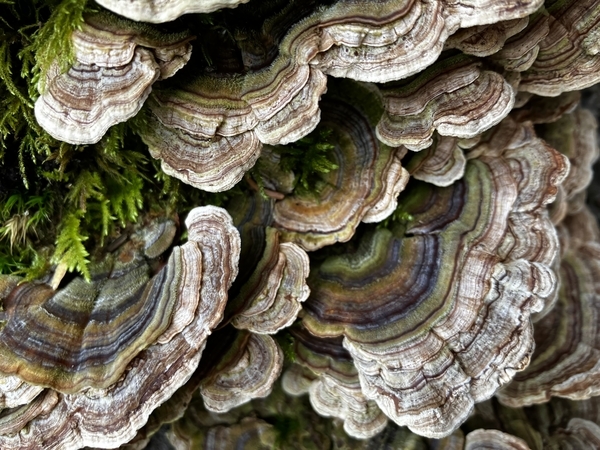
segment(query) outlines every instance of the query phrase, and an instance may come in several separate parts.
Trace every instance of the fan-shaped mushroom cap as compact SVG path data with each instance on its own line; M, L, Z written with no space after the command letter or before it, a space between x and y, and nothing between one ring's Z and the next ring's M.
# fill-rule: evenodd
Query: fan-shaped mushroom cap
M53 64L46 77L46 88L35 104L35 114L39 124L50 134L57 139L74 144L88 144L98 142L112 125L128 120L139 111L150 93L152 84L158 79L170 77L189 60L191 53L190 37L189 33L163 34L152 28L121 19L110 14L101 13L87 15L81 29L74 32L72 38L76 62L66 73L61 73L58 63Z
M295 244L291 243L283 243L278 245L277 263L267 280L267 284L260 292L256 292L248 306L232 319L232 324L239 329L246 329L255 333L266 334L274 334L283 328L290 326L295 320L301 309L301 305L308 297L310 291L306 283L306 279L309 274L309 259L305 251Z
M438 62L407 84L383 89L385 112L377 127L377 136L388 145L395 146L403 145L412 150L420 150L432 145L432 135L436 129L440 135L468 138L474 137L501 121L512 109L515 97L513 88L499 73L482 69L481 63L474 59L461 55Z
M162 23L172 21L184 14L201 13L210 13L223 8L234 8L240 4L246 3L250 0L204 0L200 1L194 0L130 0L126 2L119 0L98 0L97 3L106 8L120 15L136 21L155 23Z
M179 284L185 281L183 264L176 249L167 266L151 279L149 266L142 253L146 243L142 236L137 236L122 248L118 255L110 257L92 269L92 282L87 282L78 277L57 292L45 283L22 283L3 299L8 320L0 332L0 372L15 375L32 384L51 387L61 392L74 393L88 386L104 388L114 383L121 375L129 362L142 350L153 343L169 328Z
M600 31L598 20L598 0L570 0L562 2L555 2L547 7L549 30L548 34L539 44L539 53L530 68L522 74L521 82L519 86L520 90L546 96L556 96L565 91L579 90L590 86L600 81L600 60L598 38Z
M524 440L506 433L496 430L487 430L479 429L471 432L466 435L466 440L464 450L473 450L486 449L493 450L531 450Z
M223 356L207 377L202 381L200 389L206 408L211 411L222 413L253 399L264 397L270 394L274 383L281 373L283 361L283 353L273 339L269 336L245 332L237 332L237 336L229 349Z
M180 330L166 342L152 344L131 361L117 382L105 388L87 388L72 394L59 394L59 403L48 413L37 417L29 422L26 428L13 435L0 434L0 446L4 449L62 448L72 449L88 446L108 448L115 447L130 440L156 407L172 396L174 392L186 382L197 367L207 337L222 318L228 290L237 273L240 243L239 234L234 227L228 214L221 208L209 206L192 210L187 217L188 241L173 253L163 272L176 271L182 283L168 286L178 304L182 301L196 309L191 321L186 325L177 316L183 313L183 308L172 306L174 316L166 333L171 333L170 326ZM179 257L180 265L173 264ZM192 295L195 299L185 298Z
M600 331L598 325L600 318L600 292L597 286L597 281L600 274L600 234L593 216L587 210L568 217L559 228L559 232L567 235L560 240L568 245L564 248L560 269L560 287L558 301L552 310L534 325L535 333L536 349L532 357L532 362L526 370L518 374L512 382L497 394L503 403L515 407L548 401L551 396L559 396L579 400L600 394ZM592 236L586 236L581 239L577 238L587 227L595 231ZM570 240L569 235L574 235L574 239Z
M308 374L308 378L313 378L307 388L311 403L316 412L327 417L336 417L344 420L344 429L350 436L360 439L370 438L379 433L386 427L388 420L374 401L366 398L361 390L357 372L350 355L342 346L341 339L324 339L313 336L301 328L291 330L295 340L296 363L312 372L312 376ZM291 378L297 378L298 374L290 373L284 386L292 389L289 394L298 395L303 393L298 390L298 386Z
M445 49L455 48L466 54L482 57L489 56L495 54L503 48L506 40L520 32L529 24L529 16L512 20L460 29L447 39Z
M374 123L379 116L375 98L369 92L353 83L344 83L334 98L323 102L323 117L321 125L332 130L336 138L329 157L339 168L322 175L322 189L315 195L311 193L293 193L276 202L273 213L273 226L281 230L284 240L295 242L305 249L311 251L336 242L345 242L352 237L356 228L361 221L369 222L382 220L393 212L398 194L408 182L408 174L401 165L399 151L379 143L374 132ZM372 103L366 110L368 98ZM347 95L345 101L340 99L343 94ZM355 99L351 88L357 93Z
M161 167L164 172L196 188L211 192L218 192L228 190L240 181L244 174L253 167L260 154L261 144L254 133L245 133L230 137L204 138L178 129L166 127L153 117L149 127L142 135L142 139L149 149L151 156L161 160Z
M268 226L271 221L272 201L264 199L259 193L254 196L239 198L231 202L228 207L242 236L242 249L240 261L241 272L230 292L231 299L228 303L226 317L237 329L244 329L261 334L274 334L293 323L301 309L301 304L310 295L306 281L309 271L309 263L308 254L297 245L292 243L280 243L280 232Z
M75 63L65 74L60 74L58 65L54 65L49 72L47 91L38 98L35 105L35 113L37 121L48 133L57 139L74 144L85 144L98 142L112 125L123 122L132 117L140 110L151 90L151 85L159 78L160 70L149 50L137 48L132 59L127 65L106 68L98 66Z
M532 129L507 120L470 152L471 157L463 179L446 188L416 183L400 204L403 220L393 231L378 229L363 238L356 252L328 259L308 278L313 295L305 304L304 324L311 332L320 336L344 335L344 345L353 357L365 396L375 400L388 417L420 434L436 438L449 434L467 417L474 403L488 398L517 371L526 367L533 348L533 335L529 315L541 309L545 299L554 293L556 279L550 267L558 251L555 232L544 209L554 196L568 169L568 160L534 136Z
M429 147L411 156L407 169L413 178L427 182L442 187L448 186L463 177L466 164L466 158L462 149L472 146L470 142L461 142L458 138L435 135L433 144Z
M149 106L159 120L141 134L150 149L152 156L162 160L163 169L168 173L195 187L211 191L222 191L231 188L254 164L260 153L262 142L276 144L294 141L312 131L319 121L318 99L325 89L326 78L319 72L304 66L304 70L298 70L298 74L291 73L298 85L285 90L279 87L282 80L277 79L266 81L266 88L261 87L269 73L258 73L255 80L238 80L200 79L178 91L156 92ZM288 75L284 71L283 80L289 82ZM294 70L285 66L282 70Z

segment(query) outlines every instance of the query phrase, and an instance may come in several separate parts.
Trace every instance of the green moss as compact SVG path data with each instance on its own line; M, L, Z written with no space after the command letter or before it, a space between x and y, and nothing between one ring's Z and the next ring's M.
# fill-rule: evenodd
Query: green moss
M314 194L318 194L324 186L320 174L328 173L338 167L332 160L331 153L335 146L335 136L330 128L320 127L312 133L294 143L284 146L277 146L276 150L281 156L281 167L283 171L292 171L296 175L294 192L300 195Z
M29 43L19 53L19 58L23 60L22 73L23 78L32 77L29 92L30 98L35 98L37 94L36 90L44 93L46 74L54 62L58 63L61 71L66 71L73 62L74 56L71 40L71 35L74 30L80 29L83 22L83 15L87 5L87 0L63 0L59 2L53 1L43 2L33 0L37 15L45 3L51 12L50 16L44 24L33 32ZM20 30L23 34L31 31L32 27L25 27Z
M281 333L276 336L276 340L283 352L286 363L290 364L296 362L295 342L294 338L291 334L287 333Z

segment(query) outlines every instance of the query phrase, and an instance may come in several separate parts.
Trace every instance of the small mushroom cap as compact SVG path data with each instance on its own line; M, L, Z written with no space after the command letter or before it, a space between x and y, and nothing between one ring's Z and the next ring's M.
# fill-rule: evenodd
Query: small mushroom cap
M119 0L100 0L96 2L106 8L120 15L135 21L155 23L162 23L172 21L184 14L201 13L210 13L223 8L234 8L240 4L246 3L250 0L204 0L200 1L192 0L131 0L125 3Z
M310 291L306 283L306 279L309 274L309 258L305 251L295 244L291 243L281 243L278 247L277 263L267 279L267 285L257 293L247 307L234 317L232 323L237 329L246 329L255 333L264 334L275 334L280 330L289 326L295 321L301 309L301 303L308 298Z
M479 429L471 432L466 435L466 440L464 450L476 450L480 449L493 450L530 450L530 448L524 440L506 433L496 430L487 430Z
M163 170L187 183L199 188L215 192L231 189L254 164L259 156L262 143L276 144L292 142L308 134L319 123L318 99L325 90L326 77L317 70L307 66L283 65L276 61L271 72L261 72L244 80L217 79L206 76L198 78L181 89L155 93L150 102L150 108L159 121L143 131L142 138L149 147L152 156L162 160Z
M215 412L222 413L256 398L261 398L270 394L274 383L281 373L283 361L283 353L274 340L269 336L245 332L237 332L237 336L231 346L211 372L201 383L200 391L207 409Z
M466 164L466 158L462 149L460 140L458 138L435 135L432 146L411 156L407 169L413 178L420 180L442 187L448 186L463 177Z

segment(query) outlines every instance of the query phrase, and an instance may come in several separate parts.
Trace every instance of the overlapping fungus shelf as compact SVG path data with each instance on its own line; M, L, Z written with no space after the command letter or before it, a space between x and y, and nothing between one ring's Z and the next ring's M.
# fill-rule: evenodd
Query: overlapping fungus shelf
M551 396L566 397L575 400L582 400L599 394L600 362L598 321L600 298L596 282L600 268L600 236L595 219L587 209L572 215L568 215L558 228L563 246L563 253L560 264L560 285L557 303L545 316L535 323L535 335L536 348L530 366L521 373L517 374L514 380L498 394L499 400L510 406L517 407L536 403L547 402Z
M463 179L446 189L416 182L400 200L401 221L394 230L376 229L364 236L355 252L327 259L308 277L312 295L305 305L307 313L302 322L313 333L323 337L344 335L344 344L354 359L365 395L375 400L388 417L420 434L437 438L449 434L468 416L475 402L488 398L518 370L525 368L533 348L533 337L529 314L543 308L544 301L555 290L555 275L550 267L559 250L555 233L544 208L552 200L569 167L566 159L535 136L532 129L507 120L500 125L485 144L483 153L468 162Z
M361 390L357 371L348 352L344 349L340 338L319 338L310 334L301 327L290 330L295 344L296 365L292 366L284 376L283 385L285 391L293 395L299 395L308 392L311 403L316 412L324 416L341 418L344 422L344 429L350 436L360 439L370 438L381 432L388 423L388 419L379 408L374 401L365 397Z
M219 208L209 206L192 210L187 217L188 242L173 249L167 264L149 281L143 258L137 258L127 244L118 256L125 261L117 263L104 283L94 282L85 284L77 278L54 296L50 287L40 283L23 284L15 288L3 301L10 311L7 323L1 332L4 371L17 371L21 377L29 376L35 383L59 389L58 399L51 409L38 408L19 429L14 428L12 433L0 435L0 446L6 449L52 447L79 448L101 442L105 445L117 446L133 438L137 430L145 424L150 413L184 384L197 367L210 331L220 322L227 298L227 291L237 273L240 246L239 235L226 212ZM14 333L9 338L7 331L19 329L18 322L37 330L36 339L24 339L14 345ZM69 340L52 327L67 312L73 339ZM69 304L60 303L60 292L69 292ZM145 239L153 244L161 240L151 235ZM34 328L32 320L43 316L43 317ZM149 331L144 330L153 323L160 324ZM99 330L105 333L103 341L98 334ZM165 227L154 227L160 233ZM114 316L114 311L121 311L120 316ZM106 348L111 348L112 352L102 352ZM101 370L106 365L111 371ZM57 351L61 346L66 352ZM7 347L8 338L12 348Z
M319 122L319 99L326 89L328 75L372 82L384 82L406 78L426 68L438 58L449 35L461 27L483 25L500 20L522 19L540 7L540 0L521 1L520 8L513 8L511 2L481 2L476 7L440 2L385 0L373 9L367 0L338 1L317 9L312 3L293 2L265 18L253 33L245 27L235 31L243 64L220 72L214 68L189 76L187 81L155 90L148 103L157 121L142 134L153 156L162 160L163 171L201 189L217 191L230 189L256 161L262 144L286 144L307 136ZM510 110L514 93L499 73L475 70L474 78L481 78L470 91L473 98L487 86L493 86L493 94L481 100L494 112L486 119L481 111L467 132L472 134L496 123ZM233 13L255 17L261 5L239 6ZM258 38L261 43L258 50L243 43ZM222 155L213 161L209 155ZM216 168L226 166L227 171Z

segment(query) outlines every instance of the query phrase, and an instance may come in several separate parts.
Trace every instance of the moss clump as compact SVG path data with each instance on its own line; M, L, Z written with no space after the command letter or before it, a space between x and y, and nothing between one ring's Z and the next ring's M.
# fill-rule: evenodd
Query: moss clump
M223 203L229 194L212 195L198 191L166 176L160 169L160 163L150 159L137 133L147 122L146 111L128 123L114 126L98 144L83 146L59 142L46 133L36 122L33 108L49 67L56 62L65 71L73 61L71 33L83 24L83 15L92 9L86 0L31 0L15 2L0 2L0 274L19 273L31 278L38 276L53 263L77 272L89 279L88 262L93 259L95 250L101 248L124 228L137 221L142 211L167 215L184 212L194 206L209 203Z
M280 162L281 168L284 172L291 171L296 175L294 188L294 192L300 195L305 195L318 194L325 185L320 174L326 174L339 167L333 162L331 153L335 146L335 136L331 129L324 127L319 127L314 132L303 138L289 145L275 147L281 157Z

